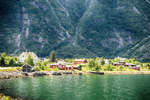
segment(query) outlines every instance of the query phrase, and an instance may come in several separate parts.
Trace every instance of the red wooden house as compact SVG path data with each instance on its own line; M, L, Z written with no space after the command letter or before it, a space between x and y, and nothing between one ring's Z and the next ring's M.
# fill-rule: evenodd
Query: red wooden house
M66 65L62 64L58 63L60 64L56 63L58 64L52 64L51 63L50 68L58 68L60 70L73 70L73 66Z

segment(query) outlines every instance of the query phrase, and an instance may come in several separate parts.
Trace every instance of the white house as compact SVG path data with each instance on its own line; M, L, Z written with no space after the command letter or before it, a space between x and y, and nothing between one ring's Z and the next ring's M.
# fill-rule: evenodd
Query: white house
M105 61L105 64L110 64L108 59L103 60Z
M25 60L29 54L33 57L33 61L36 66L37 61L40 60L36 54L32 52L24 52L20 54L18 58L19 58L19 62L24 63Z

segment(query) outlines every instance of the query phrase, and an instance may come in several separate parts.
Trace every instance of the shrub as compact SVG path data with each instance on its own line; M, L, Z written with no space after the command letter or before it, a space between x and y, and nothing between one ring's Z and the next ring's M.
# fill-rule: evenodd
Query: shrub
M42 69L38 66L37 65L34 69L36 70L34 71L41 71Z

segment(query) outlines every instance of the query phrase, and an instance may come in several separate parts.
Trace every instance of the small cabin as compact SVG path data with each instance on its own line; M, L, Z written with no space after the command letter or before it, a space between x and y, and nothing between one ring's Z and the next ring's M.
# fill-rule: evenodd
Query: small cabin
M116 66L120 66L120 63L116 62L114 62L113 65Z
M125 66L130 68L131 69L137 70L140 71L140 65L132 64L133 63L129 64L126 64Z
M85 59L75 59L74 64L75 65L81 64L85 64L89 62Z
M22 66L22 71L25 72L33 72L35 70L32 68L33 67L27 64L26 64Z
M73 68L73 66L69 65L67 65L58 63L56 64L52 64L51 63L50 68L58 68L60 70L72 70Z
M58 65L56 64L52 64L51 63L50 68L57 68Z
M120 61L119 64L121 65L125 65L127 63L124 61Z
M140 71L140 66L136 65L138 66L133 67L129 67L129 68Z
M136 64L128 63L130 64L125 64L126 67L136 67Z
M118 62L114 62L113 65L115 66L119 66L124 65L122 66L126 65L126 62L124 61L120 61Z

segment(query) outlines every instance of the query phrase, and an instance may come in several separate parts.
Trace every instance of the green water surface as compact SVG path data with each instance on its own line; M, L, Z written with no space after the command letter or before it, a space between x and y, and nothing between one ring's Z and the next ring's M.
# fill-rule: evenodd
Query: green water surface
M65 75L61 76L50 76L38 77L22 78L10 80L0 80L0 84L4 85L5 87L9 87L9 89L2 92L10 96L15 97L20 97L25 99L26 100L150 100L150 75L80 75L82 76L76 75Z

